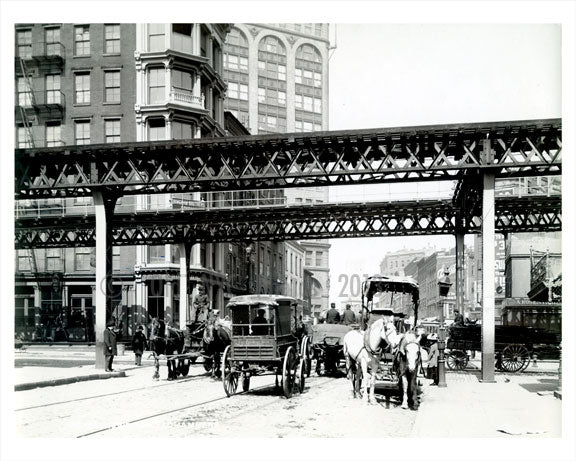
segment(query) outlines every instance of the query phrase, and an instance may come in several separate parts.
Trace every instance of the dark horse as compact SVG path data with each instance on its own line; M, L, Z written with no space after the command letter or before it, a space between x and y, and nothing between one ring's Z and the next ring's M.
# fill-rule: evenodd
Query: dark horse
M399 388L402 398L401 408L406 409L410 408L417 410L419 405L418 386L417 374L421 366L421 359L419 339L413 332L408 332L403 335L398 346L398 350L394 358L394 368L397 374Z
M208 319L204 330L203 341L203 349L202 354L204 358L204 363L206 371L211 371L212 377L217 378L221 376L221 356L225 349L231 342L230 330L225 321L212 314Z
M184 343L184 333L165 324L163 320L153 317L151 325L150 342L149 340L150 348L154 356L155 364L155 372L152 379L159 379L159 356L164 354L167 358L168 374L168 380L176 379L178 375L177 359L171 356L183 353Z

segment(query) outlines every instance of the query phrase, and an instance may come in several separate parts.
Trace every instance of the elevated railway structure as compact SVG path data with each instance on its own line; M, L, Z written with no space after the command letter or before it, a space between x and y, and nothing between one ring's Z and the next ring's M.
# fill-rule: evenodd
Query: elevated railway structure
M31 222L23 218L17 221L16 246L20 248L73 245L96 246L96 322L97 332L104 329L112 275L112 245L171 242L181 244L181 291L186 289L191 244L203 241L344 237L372 235L403 235L453 233L456 239L456 282L457 304L463 300L463 278L464 234L480 232L483 242L493 242L496 230L513 232L560 230L561 222L559 198L495 200L495 179L562 175L562 123L560 119L542 120L513 121L237 137L20 149L15 150L15 196L16 200L92 196L95 208L95 218L63 218L59 220ZM117 199L124 195L223 191L379 183L394 183L457 180L455 193L451 201L382 204L327 205L298 210L281 207L265 212L211 211L206 214L193 212L188 216L114 216L114 210ZM482 350L482 380L494 382L494 292L483 289ZM492 287L494 278L494 251L491 243L482 247L483 286ZM180 302L180 318L186 318L187 302ZM97 349L97 365L101 351L101 343Z

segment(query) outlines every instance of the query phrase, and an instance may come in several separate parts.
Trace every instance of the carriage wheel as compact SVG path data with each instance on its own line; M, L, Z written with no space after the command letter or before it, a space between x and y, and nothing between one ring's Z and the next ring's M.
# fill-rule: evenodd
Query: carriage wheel
M296 379L297 377L297 386L300 393L304 392L305 384L305 378L306 366L305 359L301 358L298 365L297 374Z
M512 344L505 347L502 352L501 366L504 371L513 372L518 372L524 370L528 366L530 359L530 352L524 345L516 344Z
M310 340L308 336L304 336L302 340L301 352L301 356L305 361L304 365L304 369L306 377L310 377L312 364L310 346Z
M468 356L465 351L457 350L452 350L447 356L446 362L449 369L454 370L464 370L468 363Z
M295 390L296 378L298 363L294 349L291 345L287 350L285 356L283 364L282 381L282 385L285 397L290 398Z
M222 370L223 384L226 395L229 397L235 393L238 385L239 377L239 372L235 368L233 363L230 359L230 346L227 346L224 352L224 355L222 363Z

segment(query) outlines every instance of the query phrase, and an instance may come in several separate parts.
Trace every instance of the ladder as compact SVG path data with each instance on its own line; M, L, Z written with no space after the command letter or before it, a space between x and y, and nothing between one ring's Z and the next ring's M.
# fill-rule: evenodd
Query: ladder
M32 148L36 147L34 141L34 139L32 135L31 124L26 113L26 111L23 106L19 104L20 112L24 127L28 136L28 139ZM29 89L29 93L32 106L36 106L34 94L32 90L32 86L30 81L28 72L23 58L21 57L19 58L20 63L21 71L27 87Z

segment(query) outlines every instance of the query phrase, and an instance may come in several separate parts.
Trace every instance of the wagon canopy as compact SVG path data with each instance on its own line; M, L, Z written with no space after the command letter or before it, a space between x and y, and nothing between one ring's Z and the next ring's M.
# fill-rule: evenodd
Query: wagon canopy
M367 301L371 301L375 293L384 292L411 294L415 305L419 299L419 287L416 281L411 277L392 277L380 275L376 275L368 278L363 285L363 297L365 297Z
M227 307L233 308L234 306L241 305L245 306L248 305L258 305L260 304L273 306L277 306L281 303L287 301L292 304L296 304L297 300L291 297L280 295L254 294L256 295L246 295L238 296L231 298L227 305Z
M418 318L419 294L419 287L416 281L411 277L402 277L392 276L376 275L366 279L362 287L362 300L363 316L369 315L367 313L375 314L382 316L394 317L399 322L403 322L402 318L406 318L408 322L415 326Z

